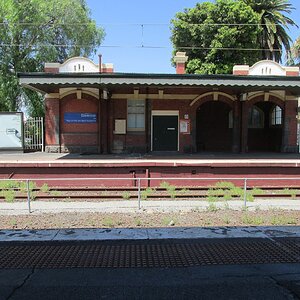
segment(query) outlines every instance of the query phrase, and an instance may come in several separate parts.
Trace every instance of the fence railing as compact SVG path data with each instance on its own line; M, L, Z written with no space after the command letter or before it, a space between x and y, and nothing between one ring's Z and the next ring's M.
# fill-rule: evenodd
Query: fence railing
M297 182L297 187L299 183L299 190L290 190L290 195L295 194L299 195L300 200L300 177L280 177L274 178L249 177L245 178L229 177L218 177L210 178L206 177L192 178L188 177L182 178L173 177L165 178L158 177L144 178L134 178L130 177L126 178L110 178L51 178L29 179L0 179L0 197L6 197L7 195L8 202L12 202L13 196L11 193L20 192L26 195L28 210L31 214L31 203L36 196L32 197L37 191L46 192L46 187L49 190L48 184L60 182L67 182L72 181L74 188L79 186L75 183L79 181L87 183L94 181L93 185L84 187L85 191L96 187L95 182L100 182L98 186L102 188L105 187L105 181L134 181L134 188L131 187L130 191L136 195L131 198L137 198L137 208L142 209L142 193L148 188L141 183L150 181L160 183L155 187L158 188L167 190L169 189L174 191L176 187L170 184L179 180L183 183L184 182L196 181L200 183L192 186L205 189L206 188L210 191L210 195L204 195L204 201L208 201L207 197L222 198L227 193L226 195L233 198L228 200L233 200L233 199L242 201L245 208L246 208L249 201L248 197L254 189L259 194L253 185L249 184L252 182L269 182L273 181L288 182ZM214 185L203 184L203 182L214 182ZM286 192L288 184L281 187ZM130 187L124 186L124 191ZM49 189L55 189L52 185ZM256 186L260 187L263 185L256 185ZM181 183L181 187L185 186Z
M24 123L24 146L26 150L44 151L44 121L42 117L38 117L36 118L31 118L27 119Z

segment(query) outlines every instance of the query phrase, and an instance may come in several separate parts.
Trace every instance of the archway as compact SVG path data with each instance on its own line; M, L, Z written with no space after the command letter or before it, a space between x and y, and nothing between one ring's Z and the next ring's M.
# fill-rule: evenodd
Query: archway
M197 151L207 151L226 152L232 150L232 108L227 104L221 101L208 101L199 106L197 113L196 121L197 125L197 134L196 139L197 147Z
M259 151L276 152L281 152L282 139L283 117L283 112L282 108L278 105L270 101L261 101L256 103L249 109L248 116L248 151L251 152Z

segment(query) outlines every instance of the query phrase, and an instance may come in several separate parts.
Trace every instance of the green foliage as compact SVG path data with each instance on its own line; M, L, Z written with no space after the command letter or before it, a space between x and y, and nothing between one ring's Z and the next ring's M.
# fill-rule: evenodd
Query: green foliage
M297 224L297 220L296 219L292 217L286 216L274 215L276 216L272 216L270 222L273 225L293 225Z
M225 182L221 181L212 186L208 189L207 196L208 201L212 201L225 200L225 201L232 200L244 200L244 189L241 188L236 186L231 182ZM249 201L253 201L255 196L264 194L264 191L262 189L255 188L247 190L246 196L246 200Z
M184 188L180 190L179 193L184 195L185 194L189 192L189 190L190 189Z
M208 189L207 194L208 201L226 200L225 201L236 199L241 199L244 193L243 189L236 186L231 182L227 182L221 181L222 182L218 182L213 186Z
M140 227L142 224L142 222L140 218L135 218L134 221L135 221L135 225L138 227Z
M151 196L155 191L155 189L153 189L149 187L147 188L141 192L141 199L143 200L147 200L147 198Z
M15 200L16 194L17 192L26 193L27 193L27 182L22 181L10 180L1 180L0 183L0 196L5 198L5 201L9 202L13 202ZM29 181L29 191L31 200L34 200L36 196L34 192L36 188L36 183L32 181Z
M229 50L235 48L239 49L244 48L259 49L259 44L256 37L261 33L261 29L254 24L259 24L259 17L250 6L246 5L243 1L227 0L217 0L215 3L207 2L196 4L196 8L187 9L183 12L177 13L175 17L172 21L172 34L171 38L174 48L174 54L178 51L182 51L186 52L189 58L187 65L187 73L212 74L221 74L232 73L233 64L254 64L259 58L259 51ZM231 25L233 24L242 24L240 25ZM226 50L220 48L228 48Z
M173 217L171 217L167 216L169 217L164 217L162 222L164 226L175 226L177 222L177 219Z
M289 0L242 0L249 6L258 14L261 33L258 37L258 41L261 49L264 49L261 54L261 59L270 59L281 63L282 51L284 46L285 50L289 58L290 52L290 47L291 39L287 33L288 25L297 26L293 20L285 15L285 13L290 14L293 9L295 9L289 2Z
M289 64L294 65L300 65L300 37L298 37L292 46L291 53L291 57L289 63Z
M125 200L129 200L130 198L130 193L128 191L124 191L122 194L122 198Z
M244 213L241 218L242 223L246 225L254 225L258 226L263 224L265 221L263 217L254 215L251 215L247 213Z
M56 190L54 190L49 193L54 197L61 196L61 192Z
M103 226L112 228L113 226L114 228L115 224L114 220L110 217L106 217L106 219L105 217L102 223L103 223Z
M44 193L50 192L49 191L49 187L47 183L45 183L41 186L40 191Z
M85 0L53 0L49 1L39 0L22 1L10 0L0 0L0 22L4 24L0 28L0 111L15 111L25 104L31 116L41 116L43 112L42 97L34 92L26 90L19 86L17 76L17 72L25 72L42 71L45 62L62 62L68 58L74 56L88 56L95 53L95 49L99 46L104 36L104 32L102 28L97 28L96 23L90 18L90 11L87 6Z
M162 182L160 185L161 188L165 188L168 193L172 199L175 199L176 197L176 186L174 185L170 185L170 183L166 182Z
M165 189L169 188L170 185L171 184L165 181L164 181L160 183L160 187Z
M228 215L225 215L223 219L223 222L227 225L228 225L232 222L231 221Z
M297 194L299 194L299 190L286 188L282 191L285 195L286 194L291 196L291 198L296 199Z
M15 191L13 190L5 190L1 192L2 196L4 197L6 202L14 202L15 198Z
M207 211L211 212L215 212L219 210L215 203L216 202L211 201L210 203L209 201L209 204L207 208Z

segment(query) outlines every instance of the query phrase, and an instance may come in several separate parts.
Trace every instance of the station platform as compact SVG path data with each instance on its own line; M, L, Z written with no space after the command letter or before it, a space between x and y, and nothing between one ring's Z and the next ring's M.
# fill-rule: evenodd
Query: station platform
M38 153L0 153L0 178L5 179L30 179L53 178L110 178L113 180L105 182L109 185L116 185L116 179L123 178L129 180L124 185L135 185L137 178L145 179L153 178L152 183L148 180L146 184L150 186L155 183L155 179L164 179L173 178L174 184L182 184L183 177L185 185L192 185L196 184L198 178L215 178L219 180L223 178L235 178L239 179L252 178L277 178L276 183L270 181L270 184L300 186L300 154L260 153L242 154L214 153L194 154L154 153L142 155L137 154L123 155L68 154L63 153L55 154L36 152Z

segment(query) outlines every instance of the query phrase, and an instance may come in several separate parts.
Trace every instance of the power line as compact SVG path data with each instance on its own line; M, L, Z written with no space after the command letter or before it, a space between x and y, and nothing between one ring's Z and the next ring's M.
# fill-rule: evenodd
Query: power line
M215 50L238 51L269 51L269 49L259 48L251 48L229 47L207 47L187 46L180 46L176 47L179 49L192 50ZM135 48L160 49L169 49L173 47L169 46L149 45L145 45L141 44L143 45L101 45L97 47L100 48ZM79 48L90 47L94 45L84 44L39 44L35 46L48 47L60 47L64 48L71 47L81 47ZM0 47L28 47L28 45L24 44L0 44ZM282 50L278 49L274 49L271 51L276 52L282 52Z
M285 26L285 24L271 24L269 25L261 23L190 23L184 22L183 21L184 25L193 26L257 26L255 25L262 26ZM96 25L101 26L169 26L174 24L168 23L96 23ZM45 25L46 21L45 23L22 22L21 22L0 22L0 26L14 25L27 26L34 26ZM59 25L63 26L64 25L72 26L79 25L77 26L85 25L89 25L93 22L85 23L60 23L52 22L49 19L48 24L49 25ZM296 26L300 26L297 24L293 25Z

